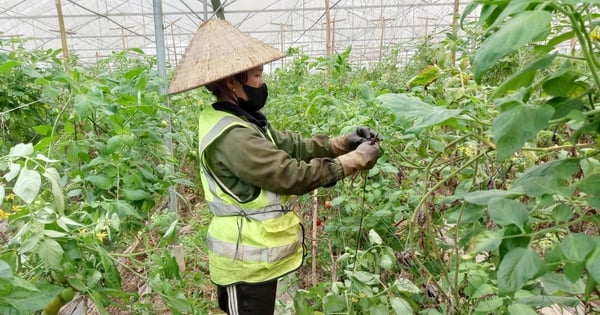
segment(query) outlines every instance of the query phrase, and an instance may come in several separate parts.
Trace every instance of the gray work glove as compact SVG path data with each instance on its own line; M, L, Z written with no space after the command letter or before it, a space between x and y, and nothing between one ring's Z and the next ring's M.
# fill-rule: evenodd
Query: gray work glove
M349 176L354 174L360 170L365 169L369 169L373 167L376 163L380 155L380 149L378 141L368 141L364 142L357 146L355 150L345 154L338 156L337 159L342 166L344 172L344 176Z
M347 153L355 149L362 143L369 140L378 139L375 141L381 141L382 139L379 134L379 133L367 127L359 126L351 133L347 135L336 137L331 139L331 142L333 153L337 156Z

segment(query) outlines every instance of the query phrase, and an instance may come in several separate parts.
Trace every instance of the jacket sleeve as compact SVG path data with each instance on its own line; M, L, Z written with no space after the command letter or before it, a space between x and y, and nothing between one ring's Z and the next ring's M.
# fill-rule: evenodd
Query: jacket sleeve
M313 158L326 157L335 157L328 136L324 135L320 135L309 138L303 138L297 134L285 131L285 132L280 131L270 125L268 126L269 130L277 147L286 152L291 156L296 159L308 162Z
M257 130L253 128L237 126L224 132L207 147L204 153L208 166L219 179L235 193L248 197L252 189L262 188L277 193L287 195L299 195L307 193L319 187L332 185L344 176L341 164L332 157L317 157L310 159L309 156L329 155L325 145L321 142L298 144L294 145L291 137L283 141L286 150L280 149ZM288 151L301 156L307 160L295 158ZM278 135L278 139L286 138Z

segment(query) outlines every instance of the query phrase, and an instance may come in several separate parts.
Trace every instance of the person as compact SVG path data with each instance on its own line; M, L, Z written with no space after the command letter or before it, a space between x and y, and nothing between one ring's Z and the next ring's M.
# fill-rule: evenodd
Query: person
M298 269L304 258L304 238L302 224L297 214L286 207L285 202L289 195L302 195L320 187L329 187L345 177L374 166L380 154L378 133L367 127L359 126L351 134L334 137L322 135L304 138L290 132L277 130L261 111L267 100L268 89L263 79L263 66L275 60L283 58L285 54L245 33L224 20L212 19L202 24L188 45L169 87L169 95L204 86L216 96L216 102L201 111L199 119L199 152L201 179L206 201L213 215L206 237L211 281L216 284L219 307L228 314L273 314L276 300L277 279Z

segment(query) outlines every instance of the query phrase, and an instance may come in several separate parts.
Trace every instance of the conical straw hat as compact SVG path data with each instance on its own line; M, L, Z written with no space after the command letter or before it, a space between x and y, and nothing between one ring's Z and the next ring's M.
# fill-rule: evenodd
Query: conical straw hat
M253 37L240 31L228 22L220 19L211 19L201 24L198 30L187 47L181 60L176 69L175 75L168 89L168 94L174 94L190 90L227 77L271 62L278 59L285 57L284 53Z

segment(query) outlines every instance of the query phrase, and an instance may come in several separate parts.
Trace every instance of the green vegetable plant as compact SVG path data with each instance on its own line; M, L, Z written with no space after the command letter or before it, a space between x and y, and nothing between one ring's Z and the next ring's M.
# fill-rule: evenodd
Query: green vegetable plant
M0 303L3 314L30 314L40 311L53 315L77 293L91 300L100 314L110 314L116 309L151 309L156 306L150 296L160 296L164 308L175 314L191 311L191 304L184 296L178 283L180 279L179 268L168 248L175 238L178 221L153 213L165 209L155 203L163 199L169 186L179 184L188 185L188 180L180 180L172 165L175 160L164 144L164 137L172 136L160 122L168 118L169 108L160 105L164 100L158 93L158 86L163 83L153 70L154 61L136 49L117 53L93 66L69 65L68 71L55 69L63 67L58 59L49 59L56 64L31 83L34 91L43 91L35 102L47 105L49 114L41 121L22 122L22 127L34 122L32 142L12 143L23 138L3 138L10 149L0 157L0 206L9 228L4 232L0 260L5 266ZM19 65L28 65L35 54L10 55L0 69L20 70ZM143 292L131 291L125 288L124 277L147 284L148 289ZM133 244L144 248L129 248Z
M596 1L474 1L464 10L463 17L479 8L481 14L476 26L482 29L480 43L470 59L474 82L467 82L465 93L454 99L435 102L428 97L432 92L413 88L403 93L379 95L378 100L398 116L398 124L412 124L405 132L415 134L416 139L426 140L434 158L427 160L421 180L423 192L407 225L406 246L414 260L412 264L425 274L440 304L422 309L423 313L506 313L533 314L545 306L579 307L588 312L597 311L598 291L599 238L596 232L600 223L598 215L598 126L597 103L600 84L598 77L598 43L590 34L597 24ZM487 79L486 74L508 58L518 59L521 66L502 78ZM437 82L452 72L442 66ZM485 85L499 80L499 85Z

